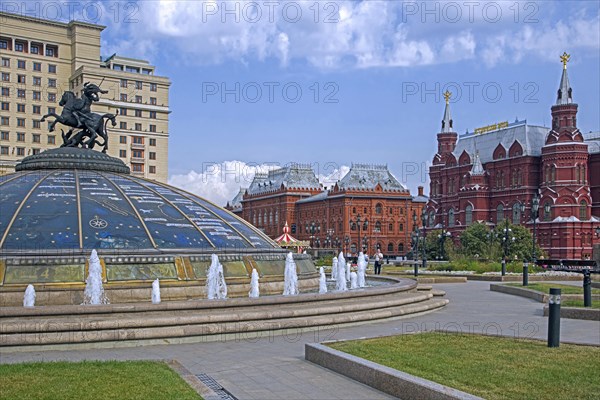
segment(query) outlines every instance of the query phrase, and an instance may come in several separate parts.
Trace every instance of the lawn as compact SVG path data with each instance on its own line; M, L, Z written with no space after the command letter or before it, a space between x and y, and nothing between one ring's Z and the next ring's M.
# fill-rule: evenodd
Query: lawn
M583 300L563 300L565 299L561 300L561 306L564 307L579 307L583 308L584 304ZM592 300L592 307L590 308L596 309L600 309L600 300Z
M567 285L547 283L529 283L529 285L525 287L520 283L509 283L508 286L512 286L525 288L538 291L549 295L550 288L561 288L561 294L579 294L583 295L583 288L581 282L576 286L571 285ZM592 288L592 294L600 294L600 289Z
M600 391L600 348L596 347L561 344L560 348L548 348L546 342L521 339L445 333L424 333L381 338L331 343L330 347L430 380L488 399L551 399L556 400L597 399Z
M139 361L113 362L90 361L73 363L67 362L43 362L0 365L0 393L3 400L21 399L102 400L120 400L125 399L138 400L168 399L179 400L202 399L181 377L166 364L161 362Z

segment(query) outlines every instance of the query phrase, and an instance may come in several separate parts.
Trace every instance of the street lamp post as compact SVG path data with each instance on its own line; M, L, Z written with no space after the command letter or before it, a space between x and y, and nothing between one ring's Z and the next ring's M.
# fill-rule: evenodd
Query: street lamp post
M413 223L412 244L412 249L414 265L414 276L417 277L418 275L418 254L419 234L419 230L417 224L417 216L416 211L413 211L412 219Z
M341 242L339 238L340 237L336 237L334 241L334 246L335 248L340 250L341 252Z
M325 247L327 248L331 248L332 244L332 237L334 233L334 229L330 228L328 229L327 230L327 235L325 241Z
M501 275L504 276L506 275L506 262L508 254L508 246L510 237L508 236L512 234L512 229L509 228L509 222L507 218L505 218L505 227L503 230L503 234L502 238L503 242L503 249L502 270ZM511 236L513 241L515 240L515 236Z
M356 224L358 232L357 239L357 253L359 252L359 248L361 240L360 232L361 228L361 222L363 225L363 229L365 232L368 228L368 220L361 221L361 217L359 213L356 218L356 220L350 220L350 229L352 229L352 224ZM365 237L366 239L366 234Z
M532 200L531 217L533 221L532 251L531 256L532 263L535 265L536 261L536 251L535 247L536 243L537 227L537 220L539 213L539 198L536 194ZM528 286L528 264L524 261L523 274L523 286Z
M426 227L427 217L424 211L421 215L421 219L423 232L422 239L423 244L422 247L422 267L424 270L427 266L426 251Z
M350 240L349 236L346 236L344 240L345 246L345 251L346 255L347 255L349 247L350 241Z
M445 251L445 242L446 238L450 237L451 233L447 231L445 227L442 227L442 231L441 232L438 236L440 251L440 257L439 255L440 260L444 260L446 258Z
M311 249L313 246L313 242L315 238L315 233L320 232L320 226L316 226L314 222L312 222L308 229L310 233L310 243Z

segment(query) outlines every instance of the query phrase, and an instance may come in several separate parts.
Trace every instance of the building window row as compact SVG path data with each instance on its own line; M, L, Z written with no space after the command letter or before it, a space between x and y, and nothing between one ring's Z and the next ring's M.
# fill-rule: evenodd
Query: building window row
M119 129L123 130L127 130L128 128L128 123L125 121L121 121L119 124ZM140 123L135 123L134 126L133 130L138 131L143 131L142 124ZM149 133L150 132L156 133L157 132L156 127L157 126L153 124L149 124L148 129Z
M41 91L31 90L32 99L37 101L41 101L42 97ZM27 93L26 89L17 89L17 98L23 100L27 99L26 93ZM2 87L1 90L2 97L10 97L10 88L6 87ZM55 93L47 93L47 98L48 102L56 102L57 94Z
M0 49L9 51L13 51L23 53L27 53L37 55L44 55L48 57L58 58L58 46L51 44L46 44L39 42L30 42L25 40L15 39L8 37L0 37Z
M0 131L0 141L10 141L10 131ZM16 132L16 142L26 142L26 134L23 132ZM33 133L31 137L33 143L41 143L41 134ZM56 135L47 135L47 144L56 144Z
M8 155L23 156L23 158L26 154L26 148L24 147L13 147L12 150L7 146L0 146L0 155ZM27 151L28 155L35 155L40 153L41 152L41 148L31 148Z
M32 62L31 67L32 71L38 72L42 72L42 62ZM27 60L17 60L17 69L22 70L27 70ZM11 63L11 59L9 58L2 57L1 62L1 66L4 68L10 68ZM48 73L55 74L57 70L57 66L54 64L47 64L47 69ZM8 73L3 73L2 80L7 82L11 80L9 75L5 81L4 74L10 75ZM23 75L16 74L19 76L25 76ZM24 81L19 83L25 83Z

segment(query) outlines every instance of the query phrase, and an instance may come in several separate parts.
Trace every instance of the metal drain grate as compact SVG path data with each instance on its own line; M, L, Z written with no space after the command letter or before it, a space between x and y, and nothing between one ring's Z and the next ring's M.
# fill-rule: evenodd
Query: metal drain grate
M202 382L216 393L221 399L226 400L239 400L224 388L215 380L210 376L206 374L202 373L195 376Z

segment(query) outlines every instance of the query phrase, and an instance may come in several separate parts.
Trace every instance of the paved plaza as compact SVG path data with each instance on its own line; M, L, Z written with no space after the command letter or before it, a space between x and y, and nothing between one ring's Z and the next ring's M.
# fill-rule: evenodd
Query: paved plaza
M242 399L379 399L390 397L380 392L304 360L304 344L318 341L351 339L437 329L545 339L547 334L547 319L542 316L542 304L525 298L489 291L489 282L470 281L462 284L444 284L434 285L435 289L446 290L450 304L443 309L424 315L391 321L339 328L323 328L318 331L294 331L282 336L266 336L255 340L253 335L221 341L174 345L164 345L111 349L9 353L1 353L0 358L1 363L61 360L104 360L175 359L195 374L206 374L213 378L235 397ZM600 322L562 319L561 340L567 342L589 343L600 345Z

